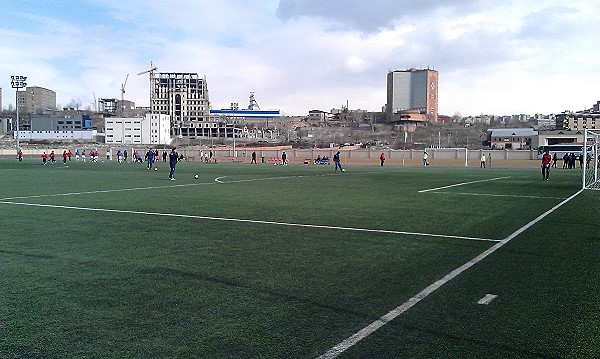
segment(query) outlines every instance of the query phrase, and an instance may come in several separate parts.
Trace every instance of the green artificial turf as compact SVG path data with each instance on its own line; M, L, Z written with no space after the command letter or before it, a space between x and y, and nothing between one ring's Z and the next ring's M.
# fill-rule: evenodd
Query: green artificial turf
M149 171L141 164L81 163L45 165L30 161L20 163L0 160L0 357L161 357L314 358L403 303L433 283L498 242L444 236L502 240L579 190L581 177L577 171L552 171L551 180L544 183L537 169L428 168L348 166L346 173L335 173L332 166L291 166L179 163L175 181L167 181L168 165L158 162L158 171ZM585 191L383 327L344 352L341 357L598 357L598 219L600 212L597 191ZM499 296L488 305L476 304L487 292ZM425 192L420 191L467 182L471 183Z

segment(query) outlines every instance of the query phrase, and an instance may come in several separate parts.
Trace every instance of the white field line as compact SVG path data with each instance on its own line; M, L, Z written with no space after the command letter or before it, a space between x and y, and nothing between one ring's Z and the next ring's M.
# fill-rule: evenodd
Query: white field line
M129 188L111 189L103 190L87 191L66 193L48 194L26 196L14 197L9 197L0 199L2 201L6 201L18 199L27 199L49 197L69 196L87 194L110 193L116 192L135 191L170 188L183 187L206 185L212 185L215 183L207 183L203 182L201 183L196 183L173 185L157 186L145 187Z
M441 187L423 190L419 191L418 193L430 192L431 191L436 191L440 189L444 189L459 186L470 184L483 182L492 181L503 179L510 178L510 176L505 176L507 177L501 177L489 179L465 182Z
M496 297L497 299L497 295L491 294L487 294L476 303L478 304L485 305L489 305Z
M332 226L281 222L257 220L204 216L167 213L127 210L109 209L82 207L58 205L41 204L6 201L0 199L0 204L6 204L28 206L36 207L55 208L77 210L101 212L105 212L146 215L170 217L188 218L208 220L234 222L262 224L283 226L340 230L362 232L393 234L397 234L415 236L431 237L480 241L499 242L500 240L494 239L471 237L424 233L402 231L371 229L363 228Z
M280 179L301 178L307 177L311 177L313 176L298 175L294 175L296 176L291 176L271 177L263 178L249 179L237 180L227 181L223 181L221 180L230 176L223 176L215 178L215 182L223 184L232 183L252 182L257 181L269 180ZM325 174L321 175L317 175L317 177L324 176L329 176L332 174Z
M373 322L328 350L322 355L317 359L327 359L336 357L389 322L408 310L432 293L453 279L491 254L525 231L556 210L580 194L584 190L580 190L528 223L510 235L477 256L444 276L424 289L404 303Z
M539 199L558 199L563 200L566 198L562 197L543 196L521 195L513 195L491 194L479 193L457 192L449 192L438 191L434 192L430 192L436 194L459 195L481 196L502 197L516 198Z
M230 176L223 176L215 178L215 182L223 184L234 183L250 182L267 180L284 179L297 178L316 177L335 176L339 176L339 173L325 173L327 174L311 175L298 175L288 176L272 177L252 179L233 180L229 181L221 181L225 178ZM358 174L368 174L379 173L381 172L362 172Z
M220 180L228 176L223 176L215 179L214 182L207 182L183 184L174 185L154 186L147 187L127 188L111 189L103 190L87 191L66 193L48 194L25 196L14 197L0 198L1 201L6 201L18 199L25 199L49 197L69 196L87 194L109 193L131 191L137 191L157 189L171 188L195 186L206 185L214 185L216 183L226 184L227 183L234 183L258 181L283 179L308 177L310 176L292 176L274 177L237 180L224 182ZM330 174L317 175L320 176L330 176Z

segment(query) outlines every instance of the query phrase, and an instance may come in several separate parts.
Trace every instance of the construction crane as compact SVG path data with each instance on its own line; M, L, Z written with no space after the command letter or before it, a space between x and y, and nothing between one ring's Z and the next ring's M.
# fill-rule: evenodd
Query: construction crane
M121 86L121 116L123 116L125 106L124 103L124 98L125 88L128 78L129 74L128 73L124 82Z
M152 114L152 103L154 91L153 92L154 80L154 73L157 69L157 67L153 65L152 61L151 61L149 69L138 73L138 75L142 75L146 73L149 73L149 86L150 92L149 90L150 101L149 106Z

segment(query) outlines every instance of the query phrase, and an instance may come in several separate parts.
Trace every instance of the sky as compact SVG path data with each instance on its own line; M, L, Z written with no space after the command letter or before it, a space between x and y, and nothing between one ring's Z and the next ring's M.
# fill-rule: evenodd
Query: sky
M137 74L150 68L151 62L161 72L192 72L206 77L212 109L228 108L233 101L247 108L250 91L262 109L280 109L283 115L305 115L311 110L329 110L347 105L351 108L380 112L386 101L386 76L389 71L428 67L439 71L439 113L446 115L473 115L547 114L588 109L600 99L600 3L596 0L549 1L545 0L252 0L181 0L174 2L159 0L1 0L0 5L0 81L4 108L14 103L15 93L10 84L10 75L28 76L27 85L47 88L56 92L59 107L78 105L80 109L94 108L94 98L121 98L121 86L125 84L124 98L142 106L149 106L149 75Z

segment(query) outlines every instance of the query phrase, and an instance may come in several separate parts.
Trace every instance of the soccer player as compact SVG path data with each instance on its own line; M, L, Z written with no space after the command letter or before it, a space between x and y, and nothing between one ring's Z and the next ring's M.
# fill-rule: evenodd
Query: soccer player
M345 172L341 165L340 160L340 153L338 150L337 153L333 156L333 160L335 164L335 170L337 173L338 166L341 171L341 172Z
M482 153L480 161L480 168L486 168L486 158L484 153Z
M174 176L176 165L178 161L179 157L178 153L176 152L176 148L174 147L170 153L169 156L170 169L169 178L171 181L175 180Z
M147 161L147 166L148 170L151 170L154 159L154 151L150 148L147 153L146 152L145 158Z
M384 166L385 158L385 156L383 152L382 152L380 156L380 166Z
M549 176L550 168L552 160L552 156L550 154L548 150L546 150L542 158L542 172L543 180L548 180Z

